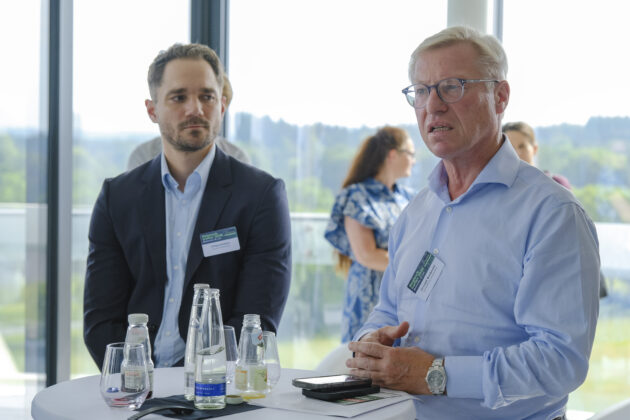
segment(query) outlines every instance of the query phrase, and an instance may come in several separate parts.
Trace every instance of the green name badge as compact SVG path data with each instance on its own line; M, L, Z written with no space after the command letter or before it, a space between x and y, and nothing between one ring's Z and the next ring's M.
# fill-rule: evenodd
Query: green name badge
M426 300L431 291L438 279L444 266L443 262L439 260L436 256L429 252L425 252L412 277L407 286L409 290L417 294Z
M239 250L240 246L237 234L236 227L235 226L201 234L200 236L203 253L205 257L216 255Z

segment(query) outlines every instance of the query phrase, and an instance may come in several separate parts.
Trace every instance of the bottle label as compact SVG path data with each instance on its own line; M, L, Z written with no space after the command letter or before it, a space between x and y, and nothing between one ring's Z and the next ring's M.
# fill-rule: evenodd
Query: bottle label
M206 384L195 382L195 396L202 397L207 397L224 396L226 393L226 383L224 382L220 383Z
M246 390L247 388L247 370L240 367L237 367L235 373L235 384L236 388L242 390Z
M142 369L126 368L123 374L124 385L123 386L123 390L128 392L133 391L142 391L145 387L144 378L145 380L144 372Z
M258 391L262 391L266 390L267 386L267 370L266 366L257 366L252 368L253 384L253 388Z

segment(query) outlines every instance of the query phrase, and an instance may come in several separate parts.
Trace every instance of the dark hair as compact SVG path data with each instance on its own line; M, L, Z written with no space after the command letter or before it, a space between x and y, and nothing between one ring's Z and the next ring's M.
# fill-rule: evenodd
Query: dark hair
M203 44L174 44L166 50L161 51L155 58L149 68L148 75L148 82L151 98L155 101L157 100L156 93L159 86L161 85L165 67L172 60L185 58L198 59L203 59L209 63L215 74L220 89L223 89L224 81L224 70L219 58L215 51Z
M511 122L503 125L502 128L502 132L515 131L520 133L524 135L532 146L535 146L537 142L533 128L525 122Z
M363 181L368 178L376 175L382 167L390 150L399 150L403 147L408 135L405 130L396 127L386 126L377 131L375 134L365 139L362 143L357 154L354 158L345 179L342 184L342 189L355 183Z
M374 177L383 166L388 154L392 150L399 150L403 148L408 135L406 131L400 128L389 126L385 126L363 141L358 152L354 158L345 179L342 184L342 188L365 180L370 177ZM351 259L346 255L336 252L338 261L336 267L338 271L347 275L349 269L351 264Z

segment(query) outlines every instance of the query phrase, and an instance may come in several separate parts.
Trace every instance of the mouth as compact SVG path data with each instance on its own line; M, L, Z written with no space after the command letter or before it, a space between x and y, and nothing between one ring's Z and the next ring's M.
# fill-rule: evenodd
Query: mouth
M209 126L207 123L201 120L197 119L193 119L188 121L181 124L180 127L181 130L190 129L199 129L203 128L207 129Z
M452 128L445 125L436 124L429 127L429 133L440 132L444 131L448 131L452 130Z

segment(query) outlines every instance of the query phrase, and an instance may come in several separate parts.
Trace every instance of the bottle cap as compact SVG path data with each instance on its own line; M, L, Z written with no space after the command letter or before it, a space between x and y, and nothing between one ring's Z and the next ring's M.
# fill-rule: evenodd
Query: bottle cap
M245 314L244 317L244 323L247 322L253 322L260 323L260 315L256 314Z
M149 318L147 314L141 313L134 313L128 315L128 320L129 324L138 324L142 323L146 324L147 323Z
M194 289L202 289L211 287L209 285L209 284L200 283L196 283L194 286Z

